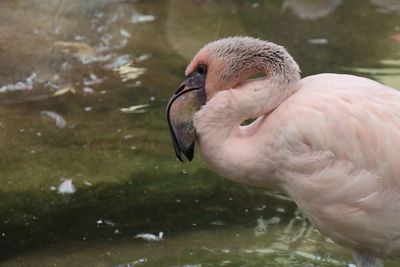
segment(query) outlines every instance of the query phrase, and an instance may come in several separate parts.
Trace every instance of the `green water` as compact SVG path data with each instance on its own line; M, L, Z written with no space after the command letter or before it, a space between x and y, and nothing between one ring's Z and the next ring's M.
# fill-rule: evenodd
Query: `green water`
M1 0L0 8L0 266L196 266L345 266L350 259L350 252L334 244L314 230L297 210L293 202L277 194L231 183L209 171L197 154L193 163L183 164L176 162L164 116L164 109L171 94L183 79L183 71L194 53L208 41L231 35L248 35L270 40L286 46L302 68L303 76L323 72L351 73L372 78L400 89L400 36L400 5L397 0L342 0L200 1L172 0L168 1L54 0ZM71 178L76 191L70 194L58 193L60 184ZM158 235L160 231L164 233L162 241L147 241L134 236L143 233ZM146 105L129 113L120 110L138 105ZM387 266L397 266L388 261Z

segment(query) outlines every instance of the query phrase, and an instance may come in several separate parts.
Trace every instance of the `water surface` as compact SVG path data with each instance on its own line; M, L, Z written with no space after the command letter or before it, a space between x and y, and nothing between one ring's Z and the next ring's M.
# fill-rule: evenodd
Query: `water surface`
M185 67L195 52L209 41L232 35L248 35L270 40L285 46L301 66L303 76L324 72L350 73L372 78L394 87L400 88L400 6L397 0L344 1L340 0L206 1L182 1L55 0L47 1L2 0L0 6L0 164L0 266L312 266L345 266L351 255L312 228L290 200L276 193L234 184L209 171L197 155L191 165L176 162L164 116L164 109L169 97L182 80ZM140 234L153 234L157 238L161 231L164 237L159 241L149 241L139 238Z

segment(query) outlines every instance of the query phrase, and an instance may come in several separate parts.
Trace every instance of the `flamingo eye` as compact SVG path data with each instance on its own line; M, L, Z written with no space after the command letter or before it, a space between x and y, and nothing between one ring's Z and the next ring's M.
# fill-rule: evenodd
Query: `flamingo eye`
M202 75L206 74L207 72L207 65L203 64L200 64L197 68L197 72Z

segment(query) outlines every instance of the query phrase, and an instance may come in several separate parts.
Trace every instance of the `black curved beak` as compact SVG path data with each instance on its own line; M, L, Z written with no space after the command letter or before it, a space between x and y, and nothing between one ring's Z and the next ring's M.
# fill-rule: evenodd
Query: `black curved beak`
M183 153L190 162L193 158L194 152L194 147L196 139L196 134L193 122L193 115L206 103L205 84L206 73L195 71L187 77L187 78L178 88L171 98L166 109L166 117L171 135L173 144L177 158L182 162L184 162L182 155Z

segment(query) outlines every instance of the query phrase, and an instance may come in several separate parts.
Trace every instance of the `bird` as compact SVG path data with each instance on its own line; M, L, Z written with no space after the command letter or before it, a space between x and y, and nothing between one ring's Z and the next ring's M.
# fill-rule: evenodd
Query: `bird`
M338 244L351 249L354 263L359 267L383 267L385 258L397 259L400 255L400 92L371 79L347 74L323 73L301 78L298 64L283 46L253 37L233 36L210 42L198 51L186 68L184 81L173 94L166 108L166 116L177 158L182 161L193 159L195 143L199 150L201 157L209 167L220 175L235 182L274 190L279 189L291 198L315 228ZM247 119L252 119L252 123L244 124Z

